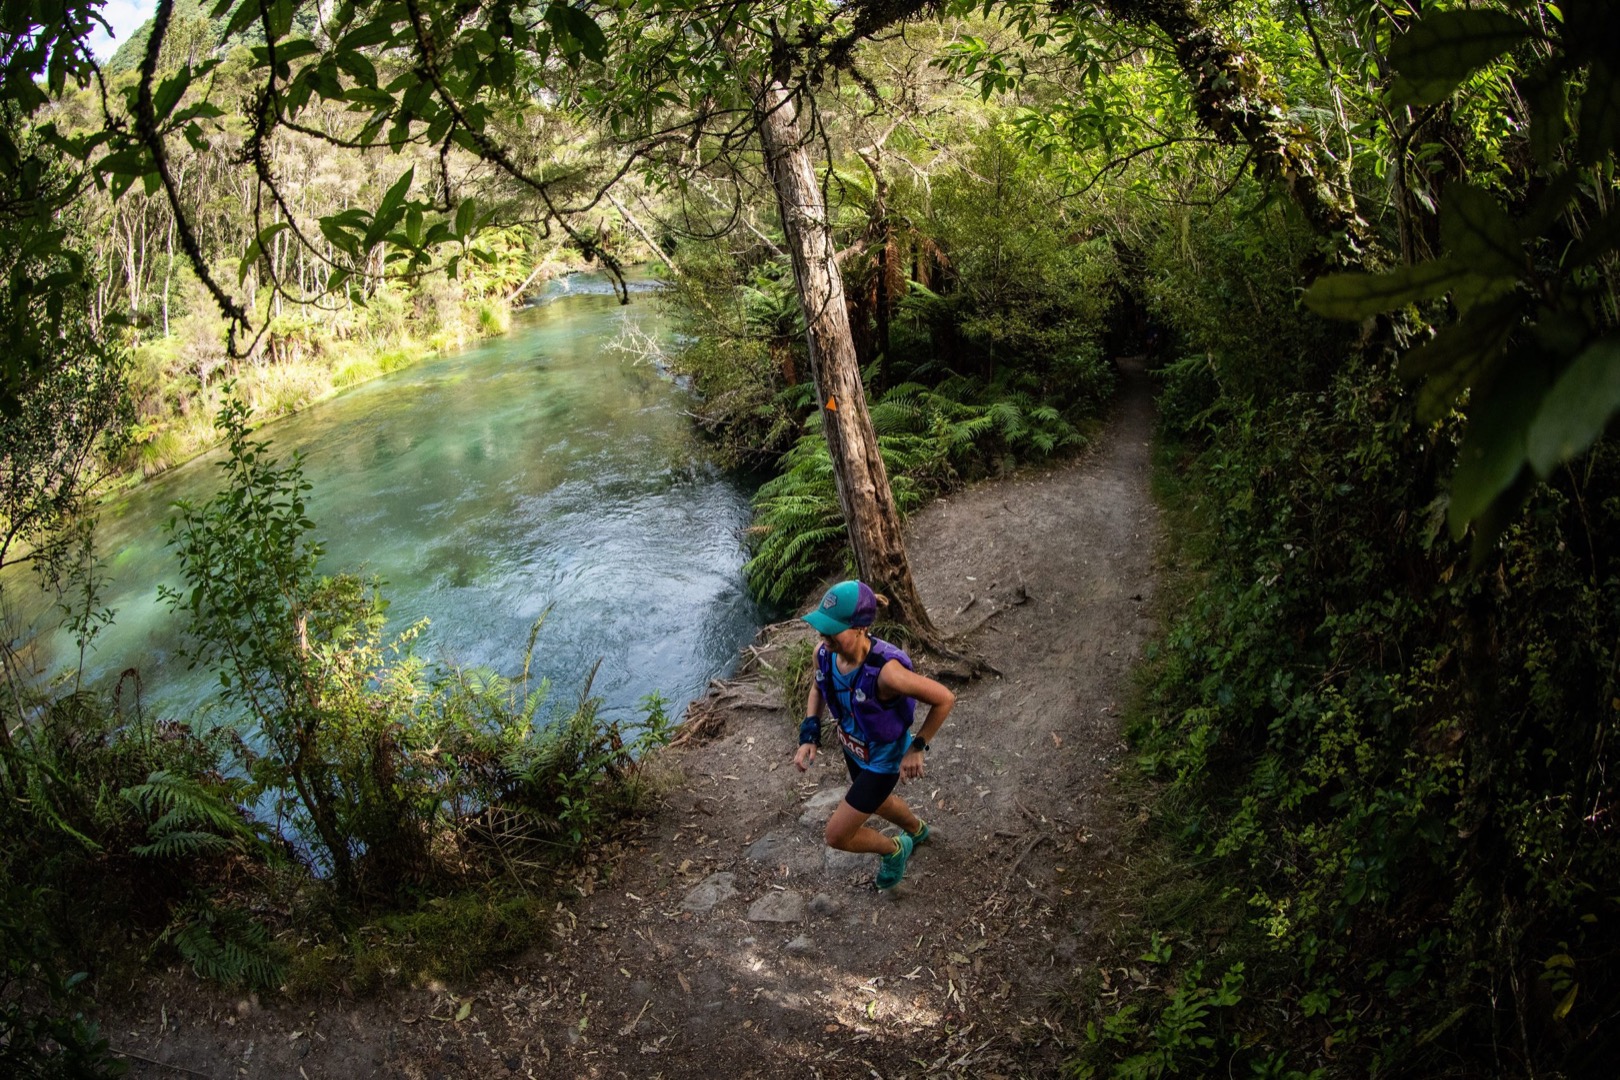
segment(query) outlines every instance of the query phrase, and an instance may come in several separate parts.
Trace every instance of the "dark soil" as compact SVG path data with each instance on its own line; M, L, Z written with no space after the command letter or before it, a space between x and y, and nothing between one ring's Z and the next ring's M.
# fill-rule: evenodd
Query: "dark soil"
M942 628L1001 672L957 686L959 704L928 757L926 776L899 789L935 830L898 889L879 895L871 884L876 859L826 850L821 825L846 785L839 754L825 752L807 774L791 765L801 701L785 702L761 669L807 628L792 622L772 629L753 650L753 672L713 692L700 709L722 733L665 751L657 763L663 804L582 880L581 897L556 908L549 944L465 987L430 986L363 1001L287 1002L234 997L176 974L104 1018L104 1031L140 1076L281 1077L1012 1077L1056 1075L1075 1040L1076 996L1103 954L1100 932L1113 924L1108 877L1120 822L1108 775L1123 754L1117 716L1151 622L1158 520L1149 492L1151 401L1140 366L1126 365L1124 394L1088 453L1060 470L978 485L928 507L910 522L909 552L922 596Z

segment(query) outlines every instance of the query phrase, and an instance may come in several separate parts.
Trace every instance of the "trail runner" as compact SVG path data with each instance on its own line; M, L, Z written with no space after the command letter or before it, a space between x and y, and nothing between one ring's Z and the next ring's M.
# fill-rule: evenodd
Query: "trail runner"
M880 608L888 602L862 582L850 579L829 588L818 607L802 618L823 637L816 651L816 675L808 694L794 762L802 772L814 761L820 741L822 707L830 709L851 781L847 794L825 825L825 843L834 849L880 855L876 884L881 891L893 888L902 880L915 845L928 841L931 830L894 791L898 783L923 776L928 748L954 707L955 695L939 682L915 672L906 652L868 632ZM899 827L901 834L892 838L865 824L873 813ZM910 730L918 701L929 706L928 715L914 735Z

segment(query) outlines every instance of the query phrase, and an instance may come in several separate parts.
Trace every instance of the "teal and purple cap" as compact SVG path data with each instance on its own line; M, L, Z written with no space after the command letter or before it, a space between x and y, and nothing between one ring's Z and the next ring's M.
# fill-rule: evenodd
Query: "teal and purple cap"
M828 589L817 608L801 617L819 633L826 635L835 635L852 627L868 627L875 622L877 611L877 597L866 584L856 580L845 580Z

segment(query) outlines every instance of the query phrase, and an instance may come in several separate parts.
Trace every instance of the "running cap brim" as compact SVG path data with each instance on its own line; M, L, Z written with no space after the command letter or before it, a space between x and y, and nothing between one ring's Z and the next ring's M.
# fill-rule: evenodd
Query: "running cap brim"
M849 579L828 589L817 608L801 617L820 634L834 635L850 628L871 626L875 621L877 609L876 596L865 583Z

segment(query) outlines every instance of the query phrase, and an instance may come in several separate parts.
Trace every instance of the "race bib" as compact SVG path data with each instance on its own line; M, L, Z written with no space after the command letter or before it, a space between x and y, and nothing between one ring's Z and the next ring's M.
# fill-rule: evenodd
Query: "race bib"
M840 742L844 749L860 762L864 763L869 761L869 751L868 746L865 742L855 738L841 726L837 729Z

